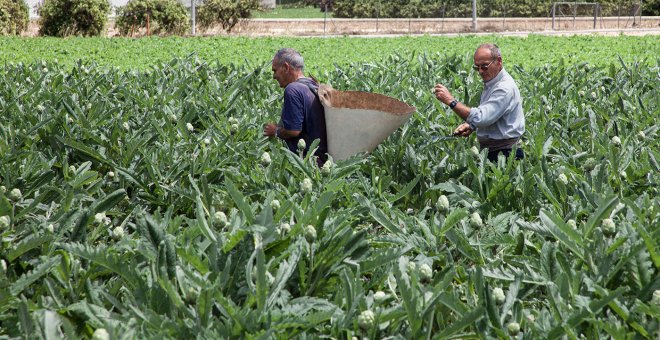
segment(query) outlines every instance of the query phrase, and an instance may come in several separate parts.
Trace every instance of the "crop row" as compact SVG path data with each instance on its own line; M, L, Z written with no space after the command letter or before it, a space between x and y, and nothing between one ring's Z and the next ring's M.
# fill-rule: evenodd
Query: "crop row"
M433 37L429 36L389 38L365 38L347 37L325 38L302 38L280 37L258 38L234 37L180 38L176 37L131 39L115 38L71 38L67 39L0 37L0 64L23 63L27 64L42 61L56 61L70 68L80 60L87 63L94 62L106 67L118 67L123 70L146 70L156 65L169 62L173 58L184 58L192 54L208 63L258 66L270 60L276 51L283 47L291 47L300 51L305 58L308 70L316 73L339 66L344 67L355 62L379 62L394 53L406 58L422 54L457 54L465 56L472 55L476 46L486 41L496 42L503 51L505 64L516 65L529 69L547 64L554 65L561 61L571 64L587 61L594 65L603 66L618 62L619 56L627 63L637 61L654 65L660 52L660 36L621 36L617 37L587 36L558 37L533 35L526 38L494 36Z

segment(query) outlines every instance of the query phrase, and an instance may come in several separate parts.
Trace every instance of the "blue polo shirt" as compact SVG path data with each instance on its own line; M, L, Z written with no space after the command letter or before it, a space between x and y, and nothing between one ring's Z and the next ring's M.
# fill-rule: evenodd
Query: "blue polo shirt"
M301 134L296 138L285 139L288 147L292 152L297 153L297 144L300 139L304 139L306 143L305 155L315 139L320 139L320 143L315 155L324 160L327 152L327 143L325 119L323 107L317 95L308 87L311 86L315 89L318 89L318 85L310 78L302 78L287 85L284 91L284 103L281 115L281 124L287 130L301 131Z

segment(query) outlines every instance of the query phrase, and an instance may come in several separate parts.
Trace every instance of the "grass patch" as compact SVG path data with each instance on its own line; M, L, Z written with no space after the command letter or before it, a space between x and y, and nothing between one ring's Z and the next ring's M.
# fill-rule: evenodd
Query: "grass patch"
M263 11L259 11L253 12L253 18L269 19L290 18L294 19L317 18L324 18L324 13L319 10L321 9L314 7L290 8L279 7L273 10ZM332 12L328 13L328 17L332 17Z

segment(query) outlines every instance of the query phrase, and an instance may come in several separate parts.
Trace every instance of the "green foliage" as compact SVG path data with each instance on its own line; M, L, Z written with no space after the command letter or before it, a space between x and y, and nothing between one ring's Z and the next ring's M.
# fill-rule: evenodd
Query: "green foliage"
M511 62L504 47L505 65L519 85L528 124L522 146L528 156L522 161L502 158L494 164L469 151L475 139L432 139L447 135L461 121L429 92L435 83L444 83L466 104L475 105L483 84L471 68L471 53L424 53L392 54L377 60L318 68L316 77L338 89L386 93L419 108L412 118L367 157L345 160L324 173L311 158L301 159L276 140L261 137L261 124L278 118L282 91L271 78L267 56L257 64L207 63L193 56L152 64L145 70L124 70L81 61L73 65L51 62L8 64L0 68L0 101L4 110L0 128L0 184L8 190L21 189L22 199L10 200L0 190L0 214L10 224L1 230L0 286L2 331L6 337L89 338L95 329L104 328L112 338L257 338L302 337L506 338L517 326L526 338L654 338L658 328L660 194L657 60L592 60L588 50L577 55L578 63L561 57L546 64L527 67ZM311 180L314 191L300 192L302 180ZM483 217L483 227L470 224L473 212ZM439 210L435 205L442 194L450 206ZM259 161L265 151L271 156L268 165ZM304 237L310 225L317 237ZM581 40L565 38L558 41L568 44ZM603 228L605 219L613 225L612 231Z
M122 35L131 35L140 30L145 29L149 26L149 34L182 35L190 31L190 20L188 16L186 8L179 2L174 0L131 0L125 6L117 8L117 15L115 24Z
M250 17L252 12L253 11L259 8L259 0L210 0L209 1L205 1L203 5L198 8L197 17L199 23L202 28L208 28L219 24L222 28L228 32L242 20Z
M0 0L0 35L15 35L19 34L27 29L29 22L29 10L27 5L24 0Z
M588 59L595 67L617 63L620 56L627 63L637 60L653 61L660 53L660 46L657 42L657 36L611 36L579 35L568 37L533 35L526 37L481 36L468 35L455 37L435 36L411 36L384 38L334 37L319 38L299 37L271 37L265 38L243 37L206 37L202 39L190 39L178 37L167 37L159 39L111 39L101 38L69 39L36 39L0 37L0 63L31 63L57 60L62 66L73 67L81 60L109 67L117 67L123 70L146 70L157 64L169 61L174 56L183 57L194 54L204 61L225 64L255 65L271 59L274 53L283 46L291 46L301 52L305 58L306 69L314 75L336 65L343 69L355 62L380 62L387 58L382 51L406 55L433 54L439 51L447 54L472 55L476 46L486 41L493 41L506 52L505 61L510 65L516 65L526 69L545 64L555 64L562 59L566 64L578 63ZM539 46L544 46L530 55L529 50ZM217 53L224 50L231 50L235 53ZM595 46L607 46L607 49L593 48Z
M407 18L472 17L472 2L461 0L395 0L391 1L375 0L334 0L334 16L348 18ZM513 2L505 0L478 0L477 15L481 17L546 17L551 16L552 0L522 0ZM600 3L600 15L607 16L631 16L634 12L636 2L616 0L602 0L598 1L584 1L588 3ZM660 10L660 0L644 1L644 15L656 15ZM583 6L578 8L578 15L593 15L593 7ZM573 9L568 5L558 7L558 11L562 10L567 14L572 15Z
M85 36L98 36L103 32L110 12L110 4L108 0L46 0L38 6L37 12L40 17L40 35L61 37L74 35Z
M325 13L321 12L318 8L310 7L289 7L279 6L274 9L270 10L269 9L254 11L252 12L253 18L267 19L286 18L308 19L313 18L322 18L326 17L331 18L332 14L329 10L329 13Z

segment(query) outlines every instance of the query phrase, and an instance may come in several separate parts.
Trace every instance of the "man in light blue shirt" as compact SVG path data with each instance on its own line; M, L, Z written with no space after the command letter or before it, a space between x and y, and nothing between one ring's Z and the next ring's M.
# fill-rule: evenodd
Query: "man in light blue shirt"
M484 82L484 89L482 93L479 106L475 108L471 108L455 99L447 88L441 84L437 84L434 89L436 98L448 106L460 117L466 121L453 131L455 135L467 137L476 130L477 136L481 149L488 149L488 159L495 162L500 153L508 157L524 132L525 128L525 121L522 106L522 101L519 90L513 79L503 67L501 53L496 44L481 44L475 52L473 69L477 71ZM516 159L524 158L524 152L518 147L516 151Z

